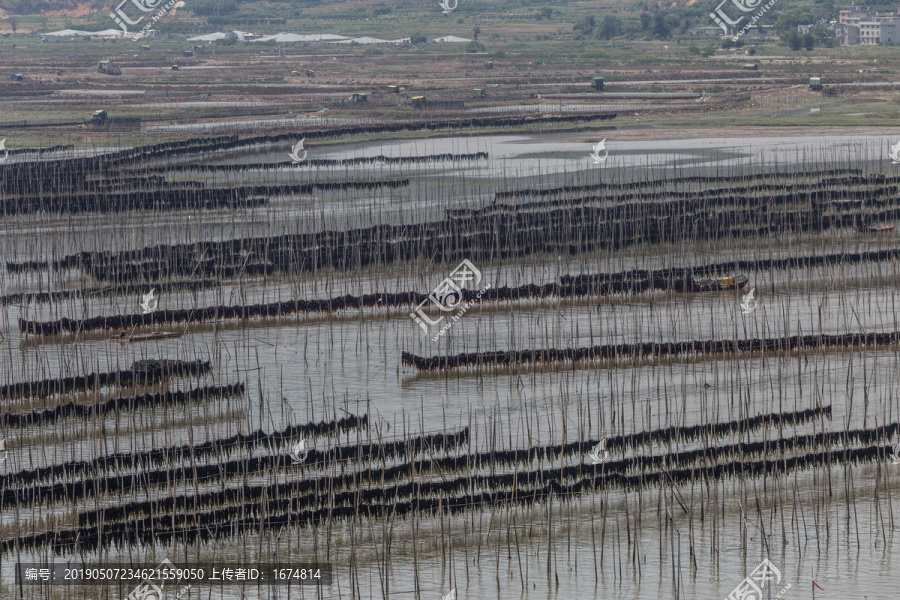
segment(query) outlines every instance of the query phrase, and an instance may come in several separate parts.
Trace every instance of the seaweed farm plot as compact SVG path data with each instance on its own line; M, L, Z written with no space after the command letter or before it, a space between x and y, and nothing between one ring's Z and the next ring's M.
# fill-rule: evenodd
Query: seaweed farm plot
M274 273L296 274L327 269L345 270L390 265L397 262L429 259L449 265L464 258L475 261L519 259L542 253L575 254L623 250L644 244L679 243L690 239L698 243L731 238L758 237L825 232L835 229L863 227L900 217L900 207L895 202L897 186L848 174L845 178L808 174L796 184L776 186L781 192L751 182L726 189L710 190L694 177L672 182L692 189L666 202L648 202L641 198L652 193L653 188L562 200L548 200L510 208L503 204L464 213L449 212L446 219L406 225L382 224L365 228L149 247L127 252L92 252L62 256L51 262L7 263L7 270L78 267L87 275L103 281L127 281L189 276L234 277ZM668 198L671 193L657 188L661 198Z
M296 586L190 584L179 600L305 598L478 598L725 598L764 560L778 570L779 588L806 591L812 580L836 597L888 597L895 586L889 556L899 549L892 516L900 466L900 330L894 298L900 272L894 224L900 215L900 179L839 155L802 155L779 167L641 169L571 166L521 178L485 137L464 146L458 138L436 140L431 152L393 153L416 144L385 137L442 127L426 121L309 128L298 135L322 146L296 164L283 151L301 138L283 131L123 147L86 158L16 154L0 170L0 598L121 600L135 587L122 582L82 587L15 585L15 563L237 565L314 564L330 569L331 582ZM524 154L541 153L543 144L576 144L577 133L517 137ZM481 121L452 117L443 127L475 128ZM371 136L364 153L345 147L359 135ZM504 164L509 176L489 176Z

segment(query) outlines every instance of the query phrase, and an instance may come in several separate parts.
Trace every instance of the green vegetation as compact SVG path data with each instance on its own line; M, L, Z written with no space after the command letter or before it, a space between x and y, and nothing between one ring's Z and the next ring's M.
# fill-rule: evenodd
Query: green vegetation
M499 76L526 76L535 58L553 56L563 65L586 64L595 61L633 66L690 68L715 62L704 59L719 54L757 54L745 45L766 43L768 53L820 61L824 57L839 60L867 57L887 60L898 58L888 45L874 48L836 47L832 31L821 25L811 26L808 34L800 34L795 26L833 15L836 6L829 0L818 4L777 2L762 20L775 26L767 37L751 33L736 42L690 32L690 27L710 25L709 6L669 6L638 2L626 6L607 0L594 4L561 1L550 7L537 0L501 4L495 0L477 0L462 4L451 16L442 14L436 3L388 3L382 0L369 4L336 3L332 0L192 0L174 14L161 19L154 26L164 34L151 41L155 51L182 41L189 35L239 29L265 34L287 31L299 33L339 33L348 37L369 36L388 38L411 37L415 48L366 48L346 46L329 50L375 58L383 53L388 58L400 52L455 57L481 53L502 61L495 65ZM96 46L99 53L128 51L120 41L48 38L45 44L24 40L31 30L45 31L67 27L96 30L113 27L106 0L86 1L96 12L83 16L20 14L3 19L8 31L15 23L18 35L0 39L0 49L9 40L20 54L57 54L74 44ZM211 45L218 57L246 55L248 51L270 53L270 45L226 39ZM469 44L424 45L426 39L446 34L474 39ZM37 0L0 0L0 6L41 7L48 4ZM53 0L53 5L74 8L77 3ZM302 46L304 53L316 53L316 44ZM671 45L673 51L662 53L662 44ZM176 54L186 48L174 48Z
M861 94L851 99L837 100L827 100L818 95L802 96L764 104L752 104L739 111L731 111L696 113L671 116L659 116L647 115L641 118L641 123L662 127L712 128L729 127L801 127L812 128L835 127L878 127L893 126L900 117L900 106L889 97ZM813 107L813 112L803 114L781 116L774 113L781 111L789 111ZM815 111L819 106L838 103L838 106L827 106Z
M202 16L221 16L236 13L238 10L237 2L234 0L190 0L190 9L195 15Z
M195 34L227 29L252 29L270 33L281 31L309 32L331 30L347 35L405 36L412 35L435 35L454 23L459 26L453 35L466 35L469 30L476 41L483 28L490 35L512 31L537 42L557 39L638 40L678 40L688 36L690 28L711 25L708 4L696 3L686 6L665 6L640 0L626 5L606 0L597 5L562 0L551 7L538 0L522 0L516 3L483 0L461 5L453 14L454 20L449 22L434 3L398 3L354 4L329 0L190 0L173 16L161 19L155 25L162 32ZM110 27L109 8L113 3L102 0L0 0L0 8L11 15L4 21L8 29L81 27L92 29ZM772 25L786 44L789 31L798 25L815 23L819 19L835 19L838 10L832 0L777 2L764 16L760 23ZM86 4L93 12L86 16L43 16L43 23L35 22L40 12L82 9ZM823 27L811 32L816 46L829 45L830 34ZM873 6L870 10L894 10L888 6Z
M75 9L84 1L74 0L0 0L0 9L10 13L19 15L28 14L33 14L48 10Z

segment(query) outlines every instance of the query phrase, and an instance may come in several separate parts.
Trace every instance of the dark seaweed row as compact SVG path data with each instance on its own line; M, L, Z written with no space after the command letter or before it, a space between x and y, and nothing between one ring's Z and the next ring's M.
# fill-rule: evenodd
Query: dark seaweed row
M823 195L801 194L789 197L769 197L766 202L741 200L747 208L725 212L712 211L703 199L688 202L644 203L607 206L578 206L546 212L498 215L483 219L448 220L403 226L379 225L361 229L150 248L111 255L85 253L81 258L85 273L103 280L154 279L196 272L205 275L221 274L218 269L239 267L249 260L291 273L328 267L344 269L426 257L437 263L468 258L473 261L494 260L550 252L574 254L599 250L617 250L638 244L679 242L685 239L724 239L821 230L897 220L900 216L900 208L864 214L831 214L827 204L788 212L778 208L778 203L823 201ZM880 190L856 194L868 198L891 192Z
M157 381L165 377L184 377L192 375L201 375L210 372L210 363L198 360L194 361L165 360L161 361L136 361L129 370L94 373L85 376L69 377L11 384L0 386L0 398L27 397L44 397L69 391L88 391L107 386L140 385Z
M845 253L816 256L809 256L731 261L711 264L690 268L674 268L655 270L633 270L613 273L590 274L574 276L566 275L559 278L562 286L572 286L579 289L583 286L600 286L596 289L602 290L604 286L611 282L640 282L646 280L666 280L693 275L702 275L749 271L759 271L771 269L806 268L818 266L867 262L885 262L900 259L900 250L894 249L855 253Z
M362 125L358 124L329 124L292 133L256 136L240 139L236 137L232 140L217 145L216 150L229 150L288 141L324 139L334 139L350 136L421 131L433 131L472 128L497 127L513 127L531 124L570 123L614 120L617 113L601 112L584 112L573 114L482 116L385 122Z
M522 126L533 123L568 123L615 119L616 113L600 112L562 115L525 115L479 116L366 124L330 125L288 134L258 136L241 139L236 135L194 139L178 142L167 142L154 145L131 148L91 157L83 157L37 163L11 163L0 167L0 189L13 182L25 185L25 189L55 189L61 180L74 183L84 180L84 173L104 170L113 171L131 166L139 170L145 170L147 164L154 158L170 158L174 156L222 151L303 138L311 140L380 133L467 128Z
M606 438L606 449L611 450L618 448L634 447L653 442L670 442L674 440L688 441L707 436L720 437L736 432L748 432L763 426L776 427L801 424L824 416L831 420L832 412L832 405L796 411L779 413L772 413L721 423L709 423L691 426L676 426L622 436L613 436ZM583 452L585 445L578 445L567 451L562 451L567 454L571 452Z
M412 164L436 162L457 162L487 160L490 155L486 152L457 154L449 153L401 157L391 157L380 155L373 157L358 157L343 159L307 159L301 164L316 166L320 165L329 166L338 166L379 163L392 164Z
M261 304L230 306L219 305L212 307L185 309L157 310L152 313L109 316L76 320L65 318L54 321L30 321L19 319L20 332L35 335L56 335L61 333L112 329L131 329L158 324L199 323L235 319L271 318L300 313L327 312L368 307L392 307L418 304L427 299L428 295L416 292L368 294L359 297L347 295L325 300L298 300ZM601 295L617 293L632 294L654 289L687 292L706 290L691 279L669 280L659 278L651 281L631 282L613 282L601 285L573 285L561 286L555 283L542 285L528 284L515 288L505 287L488 289L480 295L481 301L507 301L554 296L584 296L590 294ZM463 301L473 301L478 297L479 291L465 289L463 293ZM254 273L253 269L248 268L247 273Z
M695 291L696 285L689 278L695 275L720 274L751 270L798 268L826 265L892 261L900 258L900 249L857 253L794 257L778 259L737 260L688 268L673 268L654 270L639 270L560 277L561 283L527 284L513 288L507 286L481 291L462 289L464 301L474 301L480 296L481 301L512 301L536 298L641 293L652 289L686 292ZM329 312L370 307L391 307L417 305L428 298L427 294L415 292L365 294L361 296L344 295L326 300L300 300L253 305L209 307L198 309L160 310L148 315L139 314L98 317L82 320L62 319L50 322L28 321L20 320L20 330L28 334L51 335L65 332L142 327L154 324L194 323L218 320L274 317L300 313ZM21 302L23 295L19 294L0 298L0 304L7 303L9 297Z
M201 181L186 181L170 182L162 175L133 176L120 173L115 176L110 176L99 179L86 179L77 190L98 193L105 193L109 191L142 189L168 185L196 189L205 187L205 183Z
M360 478L358 487L336 493L331 481L313 480L263 486L246 486L195 496L179 496L177 504L171 500L136 502L79 513L78 522L79 526L128 521L139 515L167 516L179 526L224 524L238 516L257 513L262 501L267 500L266 512L293 512L327 507L331 509L426 498L474 489L496 491L500 490L523 491L543 484L545 471L482 475L464 475L451 480L411 481L388 486L379 478L366 482L374 487L364 487L364 483ZM630 471L645 474L652 469L673 470L703 467L697 464L698 459L707 459L711 463L722 457L730 458L731 462L776 449L780 451L803 447L809 444L782 440L778 444L762 442L704 449L689 453L671 454L653 457L637 457L620 461L609 461L596 468L606 474L625 474ZM196 511L204 507L224 507L230 512L212 511L218 517L227 519L216 523L210 520L210 513ZM326 495L321 493L325 489L332 493ZM695 455L692 459L685 454Z
M639 192L624 193L617 196L587 196L517 205L492 205L484 209L474 210L469 217L475 220L517 215L563 208L591 206L600 200L620 203L607 209L618 218L627 219L637 213L650 210L654 217L676 218L689 214L716 209L730 209L732 213L751 215L769 211L759 203L762 199L770 206L810 207L808 211L800 207L794 212L825 213L830 209L835 211L883 206L893 206L900 186L896 185L862 186L852 187L848 181L841 184L806 183L778 186L767 193L754 194L752 189L759 186L746 186L739 189L737 196L734 188L693 190L682 192L657 191L658 199Z
M658 286L662 289L669 289L671 280L692 276L773 269L804 268L827 265L890 261L900 259L900 249L795 257L729 261L690 268L673 268L654 270L632 270L613 273L588 274L575 276L565 275L560 278L560 284L528 284L514 288L491 288L482 293L481 300L510 300L554 296L602 295L606 293L634 293ZM417 304L426 299L426 295L415 292L369 294L358 297L347 295L326 300L306 301L310 304L300 306L295 312L327 312L352 308ZM15 304L32 301L45 302L85 296L81 289L53 293L31 293L0 296L0 304ZM152 284L164 291L183 288L198 289L219 286L218 282L210 280ZM87 295L119 295L146 291L144 287L125 285L87 291ZM7 263L7 270L14 271L45 269L51 266L45 262ZM69 262L56 264L57 268L70 268L80 265L80 256L72 256ZM465 300L474 300L478 292L463 290ZM628 286L602 286L611 282L630 282Z
M735 432L745 433L762 426L798 425L823 415L831 417L831 406L788 413L775 413L722 423L675 428L667 428L608 438L607 448L613 450L617 448L634 447L655 442L690 441L702 436L719 437ZM393 479L428 470L454 471L490 465L515 465L540 460L552 460L563 455L582 454L593 446L597 441L580 441L560 446L552 445L515 450L485 452L456 457L435 458L394 466L380 471L383 476ZM16 495L23 500L30 498L42 501L73 497L66 488L57 485L44 487ZM266 462L233 461L225 466L226 472L236 471L247 474L270 468ZM198 479L221 477L223 472L207 466L202 466L192 471ZM165 481L185 472L181 471L156 471L147 475L152 481ZM467 441L467 431L454 434L449 445L443 437L439 440L442 447L456 446ZM103 483L107 492L115 485L117 490L130 489L134 482L127 484L114 480ZM312 451L305 464L310 465L328 460L326 456ZM78 497L88 491L76 482L70 493ZM16 481L34 480L34 473L20 473ZM195 448L194 458L210 448L208 444L201 448ZM346 485L358 475L343 475L342 483ZM280 440L274 436L265 445L270 446L277 444ZM10 502L10 493L2 500ZM396 447L392 446L388 450L393 453ZM416 442L416 446L425 446Z
M75 470L62 471L61 467L53 467L66 478L60 483L27 487L22 485L14 486L9 476L3 478L0 487L0 508L16 505L37 505L65 500L73 502L92 495L110 496L117 494L128 494L135 490L145 490L152 486L170 484L182 481L224 481L229 478L246 476L286 468L297 468L288 454L272 454L259 457L222 461L214 464L198 465L192 462L196 456L181 450L179 454L173 454L168 466L177 462L183 464L154 470L140 470L136 464L109 464L107 457L91 461L101 466L104 472L116 472L114 476L103 477L82 467L88 463L77 464ZM306 467L328 466L331 462L373 459L384 460L405 456L408 460L424 451L450 450L468 442L468 428L457 432L436 434L387 443L366 443L350 446L336 446L325 452L310 450L304 463ZM232 448L216 446L216 452L206 452L217 455ZM48 468L22 473L29 477ZM133 473L122 473L129 468L135 469ZM288 440L279 440L282 446Z
M841 177L853 175L860 176L854 180L861 182L885 181L885 176L881 175L876 178L869 176L862 176L862 169L841 168L814 172L785 172L739 173L733 176L717 176L703 175L680 177L676 181L683 184L692 183L727 183L732 184L746 180L775 180L788 178L793 179L813 175L817 177ZM524 188L495 192L494 199L536 196L556 196L570 193L597 190L611 190L620 189L624 190L663 186L672 184L673 180L669 178L663 178L638 182L617 183L609 182L560 186L549 188Z
M16 492L16 484L26 485L37 482L59 479L71 479L82 474L90 480L99 479L96 474L112 471L120 472L126 469L138 470L153 465L169 465L195 459L262 445L268 448L280 447L300 436L308 435L316 436L368 427L368 415L359 416L351 415L338 420L313 422L302 425L292 425L279 432L267 434L261 430L248 434L239 434L226 438L221 438L194 445L188 444L134 452L125 452L105 455L95 459L83 461L71 461L60 465L20 471L0 477L0 489L4 490L4 499L8 498L10 492ZM164 475L173 471L163 470L156 472ZM59 484L47 488L60 489ZM111 477L109 481L116 481L117 477ZM281 460L284 456L278 455L276 459Z
M182 275L186 277L193 273L224 280L245 277L253 277L273 274L283 270L280 266L258 259L250 260L252 256L246 255L243 261L237 261L225 266L217 265L215 259L200 258L192 270L186 269ZM104 279L111 282L120 281L139 281L148 282L168 278L169 274L160 269L158 265L153 263L136 264L132 263L115 269L98 268L92 269L97 279Z
M10 195L0 202L0 215L25 214L37 212L79 213L86 212L122 212L132 210L156 210L236 208L252 208L264 205L270 196L288 194L309 194L316 190L388 188L396 188L408 185L409 179L375 180L322 182L294 185L221 188L206 188L199 186L167 185L157 190L107 192L100 195L93 192L59 195L44 194L33 196Z
M74 144L69 144L67 145L60 145L49 147L35 147L27 148L29 147L7 149L6 151L9 155L28 154L41 154L59 151L70 150L74 149Z
M190 171L205 172L281 169L288 165L300 167L305 166L344 166L379 163L390 164L412 164L434 162L457 162L481 160L489 159L489 154L485 152L465 154L453 154L449 153L419 156L399 157L390 157L382 155L371 157L359 157L344 159L307 159L301 163L295 164L290 161L274 163L256 164L200 165L183 165L164 167L158 167L154 170L165 172Z
M236 141L238 136L222 136L211 138L199 138L124 149L88 157L79 157L45 161L14 162L0 165L0 190L7 190L12 186L18 186L21 191L28 190L57 189L62 184L71 184L77 188L86 181L85 174L94 173L117 176L120 168L132 164L136 166L145 165L153 158L169 158L176 156L216 150L224 144Z
M419 370L440 370L483 365L512 365L534 363L567 362L629 358L689 355L727 355L743 352L765 351L772 352L831 347L894 345L900 341L900 332L830 334L739 340L711 340L680 342L657 342L633 344L603 345L572 349L550 349L511 351L492 351L460 354L453 356L420 357L407 352L402 352L402 362Z
M760 213L739 215L744 219L687 216L677 219L644 217L621 221L604 221L592 211L566 215L546 215L549 219L529 218L526 225L523 218L494 223L496 228L484 232L472 227L461 227L459 233L430 226L400 228L378 236L373 230L338 232L329 243L306 243L305 236L267 238L268 248L260 248L242 256L228 252L206 254L195 259L181 258L182 250L162 254L158 259L142 263L118 261L101 266L82 264L86 274L104 280L151 280L197 272L205 276L229 277L244 274L313 271L328 267L347 269L414 259L427 255L436 262L448 262L466 257L476 261L504 259L549 252L572 254L601 250L615 250L641 243L673 242L695 233L703 239L721 239L805 231L818 231L835 227L853 227L900 218L900 208L867 215L825 215L811 211L768 215ZM401 229L420 229L417 235L401 236ZM257 270L246 264L252 258ZM201 243L195 246L210 246L214 244Z
M885 458L888 446L871 446L863 448L817 452L789 458L751 462L744 461L646 474L626 475L620 472L607 472L603 466L578 465L536 471L528 474L506 474L493 477L505 481L515 481L520 478L544 483L529 490L513 489L494 492L468 493L461 496L449 496L452 489L471 490L471 478L439 483L442 494L427 499L416 495L409 501L390 501L384 504L362 503L350 506L328 506L324 508L277 514L269 511L269 504L278 502L273 499L241 506L239 510L228 508L201 513L196 512L178 515L173 524L173 516L152 516L96 526L56 530L4 540L0 546L0 552L21 551L49 547L56 553L70 552L73 547L91 550L112 545L127 546L150 543L168 543L174 540L184 543L222 538L262 530L272 531L282 527L305 526L320 522L359 518L402 517L413 514L456 513L497 506L532 505L545 501L553 495L569 498L609 487L637 489L653 485L685 484L717 480L727 477L756 477L772 474L782 475L809 467L871 462Z
M113 285L102 288L91 288L62 290L54 292L31 292L11 294L0 297L0 305L56 302L74 298L122 296L147 293L147 286L125 284L120 286ZM170 282L154 283L153 287L163 293L178 290L190 290L194 291L221 287L221 282L214 280L184 280ZM20 269L46 268L46 263L30 263L28 267ZM44 264L44 267L31 266Z
M167 188L162 190L130 192L109 193L102 195L87 195L75 196L54 194L31 197L8 195L0 204L0 215L26 214L40 212L70 213L74 214L88 212L122 212L132 210L175 210L180 209L255 208L267 203L267 198L253 197L237 188L233 189L217 189Z
M107 280L164 278L179 273L221 274L218 269L245 265L248 252L255 263L290 272L333 266L340 268L410 259L425 255L436 261L463 256L475 260L487 257L491 259L555 250L573 253L602 248L615 249L634 244L681 240L686 236L714 238L765 234L771 232L812 230L889 219L897 210L875 215L826 215L827 207L818 204L826 200L890 198L893 192L883 189L850 191L839 188L835 190L771 195L763 203L735 188L730 196L711 200L699 191L687 200L648 203L638 192L632 192L631 203L593 206L604 198L573 199L565 208L548 211L454 218L408 226L377 225L370 228L191 244L161 245L117 253L84 253L63 258L56 266L67 267L78 263L88 275ZM780 204L815 202L813 209L790 212L772 209ZM726 214L709 210L714 203L743 208Z
M479 453L453 457L432 458L381 469L367 469L328 478L327 485L320 479L293 480L287 483L253 486L246 485L225 490L130 503L79 514L79 525L93 525L101 519L107 522L129 518L136 514L159 514L191 508L253 503L263 498L291 498L293 511L322 505L323 499L317 495L323 486L332 492L343 489L347 492L329 496L324 501L334 506L356 502L368 503L389 498L409 497L414 490L419 497L436 493L440 484L421 482L394 485L392 492L384 487L387 482L401 482L414 475L470 471L481 468L495 468L500 465L527 465L536 460L552 460L563 455L583 454L594 445L595 441L582 441L562 446L535 447L521 450ZM673 468L694 463L699 460L715 461L734 456L746 457L773 451L783 452L808 447L817 447L856 440L868 440L870 435L883 440L885 432L860 430L731 445L681 452L654 457L642 456L605 463L607 472L620 472L664 467ZM626 439L646 444L650 439L668 434L670 442L682 432L670 428L618 438L619 443ZM776 424L777 418L798 413L779 415L766 415L738 422L747 425L746 431L761 424ZM497 478L471 475L465 478L476 487L496 485ZM717 435L725 435L730 424L718 424ZM535 483L521 477L517 482L520 489ZM513 484L509 475L499 484L505 488Z
M340 301L332 305L327 301L310 301L297 300L265 304L230 306L219 306L191 309L158 310L148 314L137 314L90 318L81 320L63 318L56 321L46 322L19 320L20 332L36 335L54 335L66 332L75 332L108 329L130 329L158 324L189 323L211 322L229 319L244 319L273 317L313 311L324 305L328 306L327 310L339 310Z
M196 402L210 398L238 397L244 394L244 383L238 383L225 386L211 386L182 391L137 395L130 397L121 397L102 402L91 404L73 402L62 404L50 409L32 411L20 413L0 413L0 426L21 427L46 424L68 417L89 418L95 416L101 417L108 412L124 410L134 410L144 406L166 406Z
M891 192L897 190L897 185L885 186L883 180L876 186L873 181L863 176L848 175L841 177L822 178L814 183L801 180L794 183L748 183L759 179L740 180L743 197L735 198L735 184L723 187L702 189L703 197L709 206L727 206L737 201L737 206L757 206L751 201L758 195L774 194L774 201L781 203L789 202L795 193L825 195L842 199L853 187L872 188L883 198L892 198ZM637 202L655 201L663 197L665 201L689 200L697 197L701 190L695 186L687 189L669 189L671 185L655 186L640 183L630 185L622 184L616 185L612 184L602 190L602 195L567 197L529 202L517 202L513 204L495 202L482 208L474 209L448 209L447 213L457 217L484 217L503 213L545 210L593 200L601 196L608 201L624 202L628 201ZM672 181L679 187L687 183L683 178Z
M143 171L152 159L233 149L304 138L309 140L338 138L344 136L351 136L414 131L432 131L449 129L495 127L513 127L531 124L588 122L615 119L616 113L601 112L560 115L523 115L481 116L382 123L363 125L330 125L288 134L259 136L241 139L237 135L194 139L126 149L92 157L83 157L37 163L10 163L0 167L0 191L14 183L20 186L20 191L58 188L61 182L77 186L85 180L84 174L103 170L111 172L130 167Z

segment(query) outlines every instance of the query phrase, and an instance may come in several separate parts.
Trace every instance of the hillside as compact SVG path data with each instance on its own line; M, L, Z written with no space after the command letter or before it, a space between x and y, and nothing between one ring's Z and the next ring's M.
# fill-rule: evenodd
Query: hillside
M177 3L174 9L155 25L158 30L173 33L204 33L225 29L310 32L312 28L340 28L348 34L396 36L450 22L470 28L487 26L502 34L558 36L574 34L576 38L670 39L685 36L692 27L715 25L708 15L715 5L709 1L683 0L665 5L656 2L603 0L599 2L528 0L462 0L451 14L442 14L437 0L388 2L384 0L190 0ZM110 26L109 13L119 2L67 0L0 0L0 18L6 31L18 29L44 31L68 27L104 29ZM765 25L779 25L782 30L797 24L836 19L841 6L831 0L777 2L759 21ZM869 10L886 13L898 10L895 3L868 6ZM163 0L144 0L149 4L164 6ZM135 9L128 3L122 10Z

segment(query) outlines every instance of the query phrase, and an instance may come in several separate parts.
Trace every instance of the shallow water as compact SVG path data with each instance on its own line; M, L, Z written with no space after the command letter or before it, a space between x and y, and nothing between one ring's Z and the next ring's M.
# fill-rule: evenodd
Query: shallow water
M0 474L137 449L195 443L261 428L272 432L289 425L367 412L387 439L471 427L469 452L594 440L678 424L687 426L832 405L832 417L792 427L761 428L742 438L723 436L714 445L882 425L899 421L897 348L839 349L778 355L606 362L422 374L400 364L400 353L433 354L670 340L717 339L899 330L894 291L900 276L896 262L768 271L749 275L760 306L749 316L740 311L741 294L664 294L481 304L473 308L436 344L411 321L408 308L188 326L180 339L131 344L110 341L111 331L31 340L18 334L17 318L54 319L138 312L139 295L5 307L0 334L0 383L119 369L145 358L211 359L214 370L197 385L247 384L242 400L140 412L126 417L4 432L10 443ZM362 598L386 598L439 597L455 587L459 598L725 598L767 554L791 587L783 598L805 597L813 579L825 589L821 597L889 599L897 583L890 564L895 548L891 513L897 465L882 462L809 468L780 476L673 485L653 481L640 491L613 488L506 512L505 506L416 520L415 543L411 519L398 519L386 579L379 572L385 531L379 518L359 541L356 592ZM885 170L887 136L718 139L616 142L611 131L608 136L609 166L590 168L586 157L593 144L574 134L459 137L309 147L310 159L489 152L489 162L262 170L252 176L278 183L365 176L411 177L409 189L309 195L275 199L270 207L234 212L142 214L13 217L1 223L3 261L52 259L84 250L138 248L154 244L441 218L446 208L480 206L498 190L528 185L530 176L549 186L569 175L584 183L709 171L791 170L810 160L827 169L852 163ZM502 264L477 265L492 286L555 282L560 275L713 263L733 258L782 257L893 248L897 239L832 230L793 238L645 247L597 256L531 256ZM169 309L406 290L429 291L448 274L442 265L397 264L385 270L244 279L213 290L162 294L159 307ZM204 546L201 555L310 557L330 544L338 582L319 597L350 598L350 523L337 522L331 531L297 528ZM96 286L74 270L60 273L0 274L0 293ZM3 538L49 514L65 517L69 507L0 510ZM287 161L288 144L209 158L213 164L264 164ZM232 588L187 598L297 598L296 592ZM700 441L649 444L630 453L653 455L703 447ZM294 472L254 474L247 480L258 484L315 474ZM12 597L10 560L0 565L0 597ZM309 439L315 449L354 442L355 432L336 439ZM579 455L529 466L550 470L584 460ZM80 501L78 511L90 510L111 499ZM173 559L196 550L158 550ZM196 491L212 490L219 482L197 482ZM459 477L453 473L432 473L424 478ZM626 557L640 555L639 568Z

